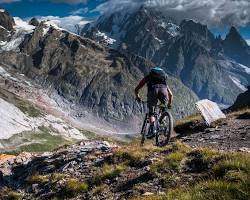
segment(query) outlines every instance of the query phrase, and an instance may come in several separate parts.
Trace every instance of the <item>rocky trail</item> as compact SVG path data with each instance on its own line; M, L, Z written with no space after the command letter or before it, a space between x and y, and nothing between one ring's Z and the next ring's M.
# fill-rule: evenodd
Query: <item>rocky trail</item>
M218 121L211 127L205 127L204 123L201 122L191 123L189 128L187 131L183 130L181 134L177 136L180 140L188 144L192 147L209 147L214 148L219 150L232 151L246 151L250 152L250 113L248 109L239 113L232 114L227 116L227 119Z
M96 140L90 141L83 141L77 144L64 146L51 152L40 154L23 153L17 156L2 155L0 164L1 178L1 192L0 199L91 199L95 200L104 199L167 199L182 199L187 196L193 196L186 199L201 199L199 195L208 196L211 191L218 190L218 198L225 193L232 199L250 199L249 183L250 160L249 149L249 110L228 115L227 119L216 123L215 128L204 128L201 122L191 121L196 125L186 130L193 131L193 133L173 140L168 146L161 148L154 146L153 141L148 141L144 147L140 147L138 139L125 145ZM223 184L230 184L236 188L223 187Z

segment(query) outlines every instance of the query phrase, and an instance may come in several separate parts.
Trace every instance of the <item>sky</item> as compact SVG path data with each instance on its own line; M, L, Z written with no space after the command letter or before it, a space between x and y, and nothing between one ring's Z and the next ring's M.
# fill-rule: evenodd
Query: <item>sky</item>
M8 11L12 16L16 16L27 20L35 16L40 19L48 19L56 21L60 25L68 29L73 29L75 24L78 24L82 26L86 23L93 20L102 14L105 14L124 9L131 10L143 5L144 5L156 8L179 21L183 19L193 19L207 25L216 35L221 34L224 38L230 26L236 26L245 39L250 43L250 0L0 0L0 6Z

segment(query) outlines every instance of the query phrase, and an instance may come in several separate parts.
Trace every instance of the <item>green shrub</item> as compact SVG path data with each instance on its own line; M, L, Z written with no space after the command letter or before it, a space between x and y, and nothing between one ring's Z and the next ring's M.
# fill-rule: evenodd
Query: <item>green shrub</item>
M32 175L28 180L29 183L34 184L32 183L42 184L48 182L49 180L48 176L44 175Z
M88 189L88 184L84 182L82 182L76 179L70 179L66 182L65 186L65 190L66 194L70 196L74 196L80 193L86 192Z
M193 187L183 188L178 188L173 190L169 190L167 194L166 200L173 200L171 199L180 200L237 200L248 200L250 197L250 195L248 191L243 189L242 185L241 185L237 183L231 183L226 181L218 180L211 180L209 181L200 183L197 185Z
M99 173L95 173L97 174L93 177L92 183L93 181L93 184L97 184L97 185L101 184L101 182L107 179L112 179L118 176L122 172L127 169L127 166L123 163L124 164L116 165L111 165L105 164L102 168Z
M178 169L182 160L185 158L185 154L181 152L173 152L175 153L171 153L165 158L164 162L166 162L166 165L170 167L172 169Z
M7 196L7 200L18 200L22 199L22 195L20 193L13 191L9 191L11 192L8 192Z
M23 113L29 115L27 116L35 118L38 117L42 117L43 115L43 113L32 105L33 104L29 102L19 101L17 105L16 105Z
M249 174L250 172L250 155L245 153L229 153L225 155L225 159L223 159L214 166L213 169L214 175L217 177L222 177L229 171L233 170L238 171L242 171Z

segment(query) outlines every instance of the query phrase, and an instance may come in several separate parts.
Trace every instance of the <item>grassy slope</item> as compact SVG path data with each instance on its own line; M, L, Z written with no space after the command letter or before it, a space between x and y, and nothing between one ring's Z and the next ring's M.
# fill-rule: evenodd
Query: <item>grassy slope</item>
M53 129L49 127L41 126L38 129L30 131L26 131L19 134L14 135L8 139L4 139L0 140L0 143L4 144L7 150L2 153L13 154L18 154L22 152L44 152L51 151L60 146L67 144L71 144L75 141L71 140L67 140L61 136L59 135L55 135L55 133ZM7 146L16 146L12 148L9 148ZM16 143L17 145L14 144Z
M170 200L174 199L179 200L217 200L250 199L250 155L246 153L232 152L220 152L209 148L195 149L195 150L184 144L177 141L172 145L161 149L148 144L145 147L141 148L135 145L123 148L115 153L113 157L126 157L128 161L129 165L138 165L140 162L156 153L159 161L153 162L150 166L150 172L155 177L162 177L164 191L165 195L158 195L146 197L132 198L133 199L138 199L154 200L163 199ZM122 165L118 163L114 166Z
M153 146L151 141L142 148L138 146L139 141L135 141L128 145L124 145L113 153L113 154L104 165L99 168L95 174L92 174L92 182L77 184L81 180L75 179L69 179L65 187L67 191L72 193L72 196L76 196L86 192L94 193L97 192L104 192L110 186L106 185L106 181L118 178L123 174L129 173L134 167L139 168L142 163L150 158L158 158L149 164L150 172L150 176L161 181L161 185L163 193L160 195L155 195L136 197L131 197L131 200L141 199L152 200L160 200L158 199L170 200L174 199L179 200L246 200L250 199L250 156L248 153L236 152L222 152L207 148L194 149L178 141L175 142L171 145L161 148ZM186 129L202 121L199 116L192 116L181 121L177 122L175 128ZM42 181L48 184L47 176L31 177L36 183ZM145 187L146 182L140 182L132 186L132 190L139 190ZM241 115L249 111L249 109L228 114L228 116L237 115ZM95 134L89 133L89 137L95 139L99 139ZM10 196L17 196L20 194L10 191ZM47 131L42 128L41 131ZM55 176L53 173L51 176Z
M76 177L66 177L60 174L34 175L29 179L31 183L51 185L55 187L57 181L65 180L65 185L60 192L62 194L67 194L69 198L81 198L81 195L88 193L91 195L106 194L110 193L118 185L112 185L113 180L118 180L122 177L128 178L128 182L133 179L133 172L131 176L131 170L143 170L144 166L144 161L157 156L155 160L148 165L149 169L148 176L150 180L142 180L130 186L132 191L139 191L148 188L152 188L149 183L150 181L157 180L161 183L161 194L148 196L138 195L131 196L127 199L134 200L219 200L246 200L250 199L250 155L246 153L231 152L229 153L216 151L208 148L198 149L192 149L188 146L178 141L164 148L155 147L150 142L142 148L136 142L118 149L106 160L103 165L93 169L95 173L91 174L89 181L84 181L80 178ZM10 195L15 194L10 189ZM111 180L110 184L107 184L107 180ZM54 199L58 199L56 195ZM95 160L95 157L90 158Z
M160 155L160 161L150 164L150 170L154 177L163 177L163 181L165 184L165 188L164 195L154 195L146 197L141 197L131 198L134 200L138 199L155 200L161 199L168 200L176 199L177 200L227 200L240 199L245 200L250 199L250 156L248 153L236 152L223 152L207 148L194 149L184 144L177 141L173 145L160 149L148 144L142 148L138 147L139 141L136 141L129 146L125 146L119 150L114 154L114 158L126 158L125 167L123 163L122 169L126 171L126 165L136 165L154 154ZM194 115L178 121L175 125L175 130L188 130L198 124L198 128L202 128L202 119L200 115ZM250 109L243 109L226 115L229 117L234 116L239 116L250 112ZM122 163L112 164L112 169L120 168ZM189 179L194 181L185 180L185 177L189 177ZM166 154L162 152L169 152Z

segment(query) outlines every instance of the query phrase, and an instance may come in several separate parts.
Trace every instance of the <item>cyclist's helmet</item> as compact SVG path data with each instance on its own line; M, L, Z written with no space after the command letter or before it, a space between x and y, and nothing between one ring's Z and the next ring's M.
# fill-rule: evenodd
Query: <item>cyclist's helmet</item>
M155 75L160 76L166 78L168 77L164 70L160 67L157 66L152 68L151 67L150 74L154 76Z
M151 72L161 73L165 71L161 68L157 66L153 68L151 68Z

